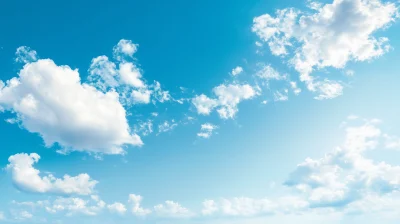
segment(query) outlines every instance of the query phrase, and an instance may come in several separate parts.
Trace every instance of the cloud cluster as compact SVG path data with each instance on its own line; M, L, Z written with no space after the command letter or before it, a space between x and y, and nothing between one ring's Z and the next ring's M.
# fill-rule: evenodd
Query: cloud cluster
M40 171L34 168L33 165L39 161L40 157L38 154L34 153L29 154L21 153L9 157L9 163L7 166L7 170L9 170L12 176L13 183L18 189L29 192L38 193L67 194L89 195L93 193L95 185L99 182L92 180L88 174L80 174L77 176L64 175L62 179L55 177L51 174L44 176L40 176Z
M161 217L181 218L188 218L194 215L190 210L182 206L178 203L173 201L165 201L165 203L154 206L154 210L157 215Z
M311 4L314 11L306 12L290 8L278 10L275 17L267 14L254 18L253 30L261 39L268 44L272 54L285 57L289 55L289 61L300 74L300 79L307 84L308 89L319 93L318 99L333 98L341 94L340 82L310 76L314 70L327 67L344 68L349 61L366 61L380 56L389 50L388 38L382 37L375 37L374 33L390 25L398 16L398 9L395 3L385 2L378 0L365 1L361 0L335 0L329 4Z
M114 91L102 92L91 86L81 82L78 70L74 70L67 66L59 66L49 59L42 59L37 61L26 64L19 73L19 77L12 78L0 87L0 105L5 110L15 112L18 122L26 129L31 132L40 134L48 148L56 142L66 150L86 151L109 154L120 154L124 153L123 145L135 145L139 146L143 144L139 136L131 133L126 117L126 112L119 100L118 94Z
M236 84L231 84L227 85L221 84L213 89L213 92L217 99L210 98L203 94L195 96L192 100L192 104L196 107L198 114L209 115L216 107L218 113L221 118L226 119L232 119L236 114L238 110L238 105L241 101L250 99L257 95L256 90L251 86L247 84L242 85Z
M162 103L171 100L171 97L168 91L162 90L160 83L156 81L152 84L148 84L142 76L142 71L137 64L134 55L138 49L138 45L129 40L122 39L113 49L113 52L115 61L110 60L107 56L104 55L93 58L90 66L88 79L91 85L103 91L116 90L120 97L121 102L128 105L135 104L150 104L152 97L154 103L158 101Z
M377 126L377 120L370 120L359 126L348 126L346 129L346 138L343 145L335 149L330 153L319 159L307 159L302 163L298 165L295 171L291 173L285 185L294 189L301 193L309 203L311 207L329 207L338 208L348 206L352 206L352 203L370 198L380 199L387 195L400 191L400 166L394 166L384 162L377 162L364 156L368 150L378 150L380 145L385 148L383 134Z
M207 139L211 137L213 134L214 130L218 128L218 126L216 126L210 123L206 123L201 125L201 129L199 133L197 135L198 137Z

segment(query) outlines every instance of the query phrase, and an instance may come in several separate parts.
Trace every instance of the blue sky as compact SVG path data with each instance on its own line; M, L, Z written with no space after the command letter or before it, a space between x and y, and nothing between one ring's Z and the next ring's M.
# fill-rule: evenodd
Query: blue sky
M275 222L286 223L399 223L400 215L396 208L400 205L400 165L398 160L400 145L400 108L397 104L400 93L398 71L400 39L398 33L399 2L376 0L284 1L207 1L128 1L100 2L6 1L0 9L0 23L3 33L0 37L0 129L2 144L0 152L0 223L135 223L254 224Z

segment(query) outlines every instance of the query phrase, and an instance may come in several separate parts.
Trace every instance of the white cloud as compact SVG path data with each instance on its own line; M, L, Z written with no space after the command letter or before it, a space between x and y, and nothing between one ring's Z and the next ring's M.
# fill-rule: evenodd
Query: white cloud
M135 125L135 132L138 133L142 134L142 135L146 136L152 133L153 133L153 122L152 120L148 120L144 122L140 122L139 124Z
M212 135L214 130L218 128L218 126L216 126L210 123L206 123L201 125L201 129L199 133L197 135L198 137L205 138L210 138Z
M160 102L163 103L171 100L171 95L170 97L169 91L166 91L162 90L161 85L159 82L155 81L152 87L154 94L155 99Z
M57 66L51 59L46 59L24 65L17 78L13 78L7 82L6 86L0 89L0 105L5 109L15 112L21 125L32 133L39 133L48 148L56 142L66 150L88 151L109 154L124 154L123 145L142 145L142 141L138 135L130 133L130 129L127 122L125 110L119 101L118 94L114 91L103 93L86 84L81 84L78 71L66 66Z
M385 144L384 142L386 148L391 149L400 149L400 138L397 136L390 135L386 134L383 135L385 142Z
M320 91L319 86L324 84L311 76L313 70L327 67L340 68L344 68L348 61L366 61L380 56L389 50L388 38L382 37L378 38L373 36L376 31L380 30L390 25L398 16L398 10L396 4L388 2L383 3L379 0L364 1L362 0L334 0L332 4L318 5L311 7L317 10L310 13L292 9L277 10L276 17L267 14L254 18L253 30L263 41L268 43L271 51L274 55L286 56L292 53L289 61L300 74L300 80L306 82L309 90L314 91ZM331 94L330 97L320 97L323 98L331 98L340 94ZM289 52L292 48L293 52Z
M116 46L115 45L113 49L114 57L118 60L122 60L122 58L125 54L125 56L133 57L133 54L137 53L138 45L133 43L131 40L121 39Z
M193 104L196 108L198 113L204 115L209 115L212 111L218 104L218 103L216 100L208 98L206 95L202 94L193 98L192 101Z
M274 214L288 214L292 213L294 214L308 207L308 203L307 202L296 197L283 197L272 200L267 198L258 199L245 197L237 197L230 199L222 198L217 201L211 200L207 200L203 202L203 207L202 214L206 216L220 214L226 216L251 217L263 215Z
M162 133L171 131L179 125L173 120L171 122L167 121L165 121L159 125L158 126L158 132L159 134Z
M117 202L114 203L109 205L107 205L107 207L109 210L111 212L123 215L127 210L124 204Z
M256 73L256 77L257 76L262 79L267 81L270 80L285 80L287 79L287 75L282 75L272 67L269 65L262 65L262 68Z
M140 89L138 90L133 90L131 94L132 100L134 104L146 104L150 103L150 100L152 91L151 91L147 89Z
M296 82L292 81L291 80L290 85L295 95L299 95L301 93L301 89L299 88L298 87Z
M276 91L274 94L274 101L287 101L288 99L288 90L286 89L283 91Z
M186 208L181 206L180 204L173 201L165 201L165 203L154 206L154 210L157 215L161 217L180 218L188 218L194 215L190 210Z
M93 83L92 84L92 85L104 91L106 91L109 87L114 88L118 86L119 82L117 78L118 72L116 69L116 64L110 61L109 61L108 57L103 55L92 59L92 61L89 70L90 75L88 76L88 80Z
M69 194L87 195L92 193L95 186L98 182L94 180L92 180L88 174L81 174L73 177L65 174L62 179L54 177L52 174L45 176L40 176L40 171L34 168L33 165L39 161L40 157L38 154L34 153L29 154L21 153L9 157L9 163L6 168L11 172L13 183L18 189L29 192L40 193Z
M319 89L319 95L314 98L318 100L328 99L332 99L337 97L343 94L343 87L340 83L333 81L325 80L321 82L318 82L317 88Z
M16 62L25 63L25 64L28 63L33 62L38 60L37 53L35 50L33 50L26 46L20 46L22 47L18 47L15 54L16 54Z
M98 198L97 196L91 196L91 200L85 200L81 198L71 197L73 198L58 198L50 205L45 207L46 211L50 213L54 213L65 212L67 216L70 216L76 214L82 214L92 216L96 215L106 207L106 203Z
M233 70L232 68L231 75L236 76L242 73L243 72L243 68L239 66L235 67Z
M0 221L1 221L5 220L5 216L4 213L0 211Z
M24 210L22 211L13 211L11 212L14 219L20 221L30 219L34 218L33 217L33 215L29 212Z
M146 216L153 212L152 211L148 209L145 209L141 207L141 203L143 199L143 197L139 195L131 194L129 196L129 202L132 203L133 207L132 208L132 213L137 216Z
M383 162L379 162L366 158L364 154L368 150L376 149L381 140L382 132L376 125L375 121L371 120L360 126L346 127L346 139L342 146L335 149L330 153L319 159L307 159L302 163L298 165L296 169L285 183L287 186L292 187L300 192L310 204L310 207L333 207L331 208L351 207L355 202L364 200L369 197L382 197L393 192L400 190L400 166L394 166Z
M144 88L145 86L144 82L141 79L142 76L140 70L132 63L127 62L119 64L119 72L120 78L122 83L133 87L140 88Z
M213 214L219 210L218 206L214 200L205 200L203 203L203 205L202 214L206 216L208 215L212 215Z
M192 100L193 105L195 106L199 114L207 115L211 113L214 108L218 107L217 111L221 118L226 119L233 119L238 110L238 105L241 101L250 99L254 97L257 93L250 85L246 84L242 85L234 84L225 85L223 84L214 88L213 92L218 99L213 99L209 98L203 94L199 96L194 97Z

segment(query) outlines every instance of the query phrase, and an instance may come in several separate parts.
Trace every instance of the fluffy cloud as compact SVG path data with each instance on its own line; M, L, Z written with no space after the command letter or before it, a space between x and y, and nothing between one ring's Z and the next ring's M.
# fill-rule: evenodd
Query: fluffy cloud
M89 75L88 79L91 85L105 92L106 91L113 90L119 94L120 100L124 105L141 104L147 104L151 102L151 98L153 97L153 103L159 102L163 103L171 100L172 98L168 91L162 90L160 83L156 81L152 84L147 84L146 80L142 77L142 72L133 57L134 53L136 53L138 45L134 44L129 40L121 40L114 48L114 57L117 61L112 61L106 56L100 56L93 58L89 70Z
M270 65L261 65L261 69L255 75L263 80L269 81L270 80L285 80L288 78L287 75L282 75Z
M217 100L211 99L206 96L207 95L202 94L193 98L192 101L193 104L196 108L198 113L204 115L209 115L212 111L218 104Z
M152 213L152 211L148 209L145 209L141 207L141 203L143 199L143 197L139 195L131 194L129 196L129 202L132 203L132 213L137 216L146 216Z
M254 97L258 93L250 85L246 84L242 85L234 84L225 85L223 84L214 88L213 92L217 99L213 99L209 98L203 94L195 97L192 100L193 105L195 106L199 114L207 115L211 113L214 108L218 108L217 111L220 117L224 119L233 119L238 110L238 105L241 101L250 99Z
M109 205L107 205L108 210L114 213L121 214L121 215L126 213L124 212L128 211L127 210L124 204L117 202L114 203Z
M98 182L94 180L92 180L88 174L81 174L73 177L65 174L62 179L54 177L52 174L45 176L40 176L40 171L34 168L33 165L39 161L40 157L38 154L34 153L29 154L21 153L9 157L9 163L6 168L11 172L13 183L18 189L29 192L40 193L69 194L87 195L92 193L95 186Z
M342 146L335 149L330 153L319 159L307 159L302 163L298 165L296 169L285 183L286 186L292 187L301 193L310 204L310 207L351 207L355 202L364 200L369 197L382 197L386 195L400 190L400 166L395 166L382 162L376 162L365 157L366 150L376 150L378 145L382 140L382 131L376 126L377 120L371 120L360 126L348 126L346 129L346 139Z
M362 0L335 0L330 4L313 4L314 13L304 12L293 9L288 9L278 10L275 17L267 14L254 18L253 30L262 40L268 43L272 54L281 56L292 55L289 61L300 74L300 79L305 82L311 91L323 92L319 99L337 97L341 91L335 90L335 94L331 94L332 89L332 85L325 85L326 80L319 80L311 75L313 70L327 67L340 68L344 68L348 61L366 61L380 56L389 50L388 38L382 37L377 38L373 36L375 32L389 26L398 16L398 9L395 3L384 3L379 0L364 1ZM337 89L338 82L333 88ZM324 92L325 87L329 89Z
M201 125L201 129L199 133L197 135L198 137L205 138L210 138L212 135L214 130L218 128L219 127L209 123L206 123Z
M140 89L138 90L133 90L131 94L132 99L134 104L146 104L150 103L150 99L152 91L151 91L147 89Z
M163 204L161 204L154 206L154 210L157 215L161 217L180 218L186 218L190 217L194 215L190 210L186 208L181 206L180 204L173 201L167 201Z
M243 68L239 66L235 67L237 68L232 69L231 74L231 75L236 76L242 73L243 72Z
M128 125L125 110L119 101L118 94L114 91L103 93L89 85L81 83L78 71L66 66L57 66L50 58L26 64L20 72L18 78L12 78L0 90L0 104L4 109L15 112L18 120L24 128L31 132L40 134L48 148L56 142L66 150L85 151L110 154L119 154L124 153L123 145L143 145L139 135L132 134Z
M122 60L123 56L127 56L132 57L134 56L132 55L136 53L138 49L138 45L133 43L131 40L121 39L116 46L115 45L113 49L114 57L118 60Z

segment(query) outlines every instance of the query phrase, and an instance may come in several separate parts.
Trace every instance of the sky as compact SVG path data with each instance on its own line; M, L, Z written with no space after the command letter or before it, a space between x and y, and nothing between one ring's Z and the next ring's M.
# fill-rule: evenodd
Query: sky
M394 0L286 0L152 1L137 0L99 1L6 1L0 6L0 141L0 223L97 223L185 224L344 223L400 223L400 183L400 108L398 104L400 78L397 73L400 69L399 2Z

